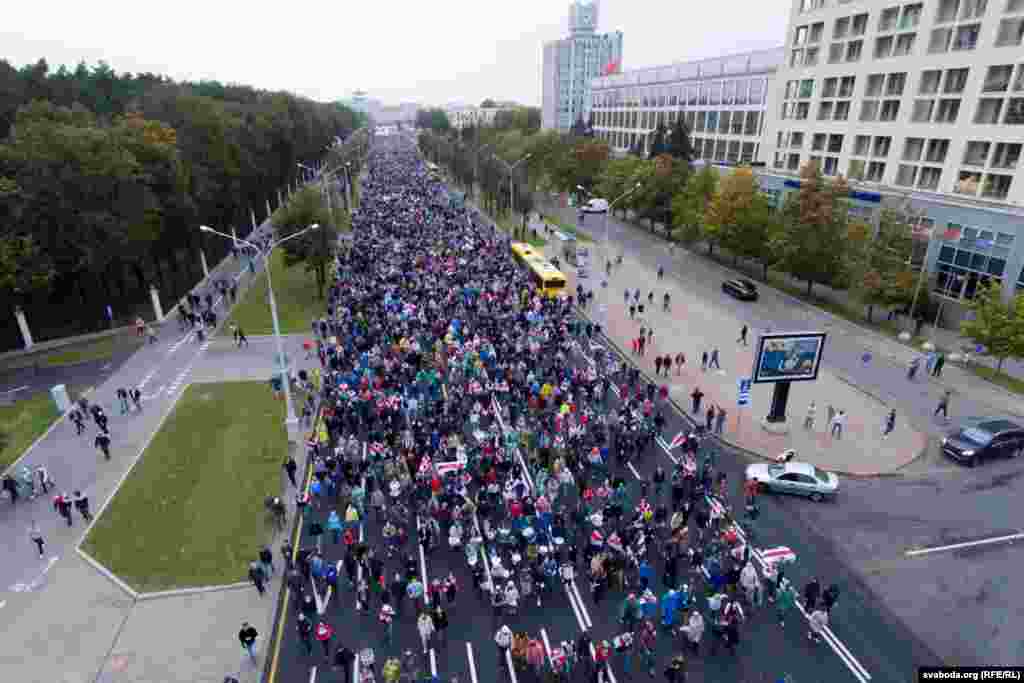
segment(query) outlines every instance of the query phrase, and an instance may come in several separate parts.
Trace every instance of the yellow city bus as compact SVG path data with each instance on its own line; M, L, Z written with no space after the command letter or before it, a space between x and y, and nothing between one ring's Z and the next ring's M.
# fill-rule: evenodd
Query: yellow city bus
M565 276L549 262L539 256L535 256L526 260L525 264L530 272L531 278L542 290L545 296L549 298L555 298L561 296L564 292L566 284Z
M510 248L514 258L520 264L525 266L528 259L542 256L532 248L529 244L521 242L511 242Z

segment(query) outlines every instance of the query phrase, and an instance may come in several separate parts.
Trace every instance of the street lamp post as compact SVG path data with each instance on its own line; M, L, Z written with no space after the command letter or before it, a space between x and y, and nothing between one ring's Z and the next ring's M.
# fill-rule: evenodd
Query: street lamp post
M611 263L609 222L608 218L617 203L631 195L641 187L641 183L637 182L633 187L609 203L604 216L604 222L603 249L605 256L606 264L604 272L602 275L602 301L600 313L600 323L607 334L608 317L610 302L610 289L607 277L608 269Z
M271 244L263 254L268 282L268 291L277 355L282 368L283 380L283 387L286 404L286 419L285 424L288 437L290 441L298 441L299 421L296 415L290 389L290 379L288 375L281 334L276 300L272 285L269 258L274 248L287 241L298 237L308 232L320 228L319 224L314 223L308 227ZM199 230L205 233L217 235L229 239L233 239L231 235L218 231L208 226L202 225ZM239 238L238 242L254 250L256 254L261 254L260 249L250 241Z

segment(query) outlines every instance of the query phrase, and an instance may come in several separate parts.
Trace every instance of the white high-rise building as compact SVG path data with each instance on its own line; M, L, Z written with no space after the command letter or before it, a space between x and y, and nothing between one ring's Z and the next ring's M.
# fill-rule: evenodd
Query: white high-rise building
M793 0L787 33L785 58L776 75L760 156L768 165L761 185L777 197L799 187L798 171L805 162L815 161L827 176L843 175L851 180L854 210L869 216L886 203L909 204L924 216L932 237L927 254L928 267L936 274L933 294L951 300L950 313L957 311L956 302L972 298L980 283L1002 280L1008 296L1024 287L1024 172L1021 159L1024 142L1024 0Z
M542 128L567 132L578 119L586 121L590 113L590 82L596 76L619 69L622 58L622 32L596 34L599 8L597 0L576 0L570 5L569 24L570 35L566 38L544 44L542 75Z
M774 90L774 76L783 58L784 48L777 48L695 61L645 68L594 78L591 82L595 133L619 153L636 148L646 156L650 151L651 134L660 122L670 129L678 118L682 118L691 134L695 160L724 164L752 164L762 157L759 150L768 103L768 94Z

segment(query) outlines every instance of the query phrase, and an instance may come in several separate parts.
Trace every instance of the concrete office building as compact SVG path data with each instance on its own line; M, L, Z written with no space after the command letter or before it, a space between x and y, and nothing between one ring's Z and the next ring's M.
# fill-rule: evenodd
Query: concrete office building
M923 216L920 233L931 232L926 264L934 274L934 295L949 299L947 325L963 314L962 301L972 297L981 283L1001 279L1008 296L1024 288L1024 172L1021 165L1024 123L1024 0L794 0L787 31L785 58L776 75L763 141L762 158L767 164L761 186L776 199L799 187L798 170L807 161L816 161L827 176L842 174L851 180L853 211L868 217L885 205L908 206Z
M600 74L616 70L621 63L623 34L619 32L604 34L597 34L599 4L596 0L589 1L577 0L570 5L569 37L544 44L542 74L542 128L567 132L578 119L588 120L589 115L591 79Z
M680 116L690 130L696 159L712 163L730 164L753 163L762 158L760 148L770 93L775 91L774 78L784 56L784 47L702 60L641 69L595 78L591 82L595 132L619 154L638 147L645 155L649 152L651 134L660 121L670 128Z

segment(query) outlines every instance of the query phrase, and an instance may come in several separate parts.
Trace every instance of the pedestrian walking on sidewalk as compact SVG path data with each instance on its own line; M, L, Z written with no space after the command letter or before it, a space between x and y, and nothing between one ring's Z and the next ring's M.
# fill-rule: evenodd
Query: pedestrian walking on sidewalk
M885 438L894 431L896 415L895 409L891 409L889 413L886 416L883 427L883 438Z
M831 436L837 439L841 439L843 430L846 420L846 416L845 411L839 410L834 416L830 422L830 432Z
M661 374L663 361L661 356L656 356L654 360L656 371L656 375L660 376Z
M691 394L692 404L692 412L695 414L699 414L701 407L701 401L704 395L704 393L698 388L700 387L696 387Z
M141 390L137 387L133 387L135 388L129 389L129 396L131 399L135 409L137 412L141 412L142 408L141 406L142 398Z
M702 367L702 371L706 371L708 367L709 358L709 354L707 350L703 350L701 358Z
M727 416L727 411L720 405L716 404L715 427L715 434L722 435L724 431L724 426Z
M630 304L629 307L629 315L631 320L635 319L636 311L636 307L634 304Z
M101 431L96 436L94 442L94 446L102 452L106 460L110 460L111 456L110 451L110 444L111 440L109 434Z
M240 325L238 328L238 333L237 344L240 349L243 346L249 347L249 343L244 331Z
M721 369L719 361L719 350L717 347L712 350L708 367L714 366L717 369Z
M243 622L238 635L239 640L243 648L248 654L254 663L256 660L256 641L258 637L258 631L247 622Z
M73 525L72 514L72 502L70 496L65 492L55 497L54 502L54 508L63 519L67 522L67 526L70 527Z
M331 639L333 638L334 632L333 628L328 624L321 620L316 627L315 634L316 638L320 643L323 649L325 660L329 661L330 655Z
M116 390L116 395L119 401L122 416L129 412L129 402L128 393L125 388L121 387Z
M945 363L945 355L940 352L937 357L935 361L934 367L932 371L932 376L937 378L941 376L942 370Z
M297 463L291 455L287 455L283 463L282 467L285 471L293 488L298 488L296 479L297 467Z
M266 580L266 574L258 561L251 561L249 567L248 576L255 586L261 598L265 592L265 588L264 584Z
M76 431L76 435L80 436L85 431L84 417L81 411L77 407L71 411L69 417L75 425Z
M686 360L684 352L680 352L675 356L676 372L677 376L681 375L682 368L685 364Z
M736 342L740 343L744 346L748 345L747 339L748 333L748 327L745 323L741 328L739 337Z
M93 518L89 508L89 500L87 496L84 496L80 490L75 490L73 494L73 502L74 506L85 521L91 521Z
M311 623L304 614L299 613L297 617L296 626L299 637L300 644L305 651L307 656L311 656L313 647L312 638L312 632L313 628Z
M273 554L269 546L264 546L259 553L259 562L267 578L272 577L274 573Z
M947 389L940 398L937 406L932 416L937 416L941 411L944 421L949 421L948 411L951 394L951 390Z
M647 341L647 339L642 333L638 340L638 347L640 356L645 356L645 348Z
M236 345L238 344L238 337L239 339L238 330L239 330L238 325L233 322L230 324L230 328L232 335L233 340Z
M705 416L705 428L707 432L711 432L715 417L715 409L713 404L709 404Z
M38 551L38 555L40 559L44 557L44 552L45 540L37 521L33 520L29 528L29 538L36 546Z
M658 280L662 280L664 276L664 267L659 265L657 273L657 278Z

